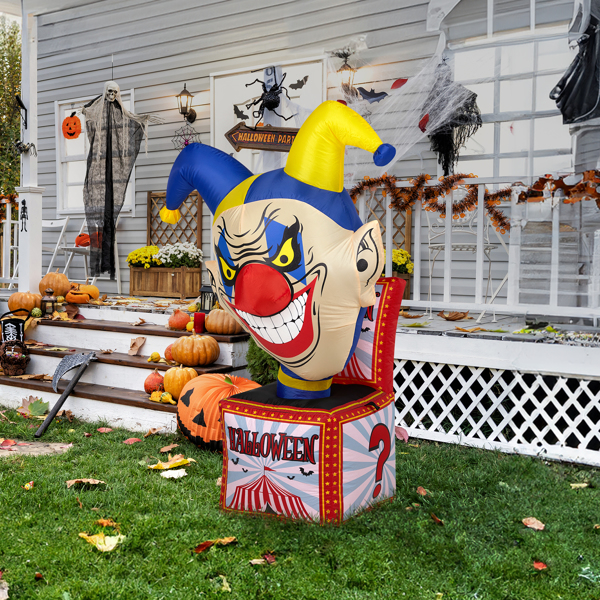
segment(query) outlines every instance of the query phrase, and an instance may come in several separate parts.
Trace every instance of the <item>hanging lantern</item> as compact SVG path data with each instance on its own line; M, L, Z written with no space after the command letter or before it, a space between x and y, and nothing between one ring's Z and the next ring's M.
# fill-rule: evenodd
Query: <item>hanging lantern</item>
M348 60L351 55L351 52L342 51L335 55L344 60L343 64L341 66L337 71L339 81L339 85L347 101L352 102L358 98L358 93L354 86L354 79L357 69L348 64Z
M186 84L184 82L184 89L176 97L178 102L178 106L180 114L190 123L194 122L196 118L196 111L191 107L193 96L186 88Z

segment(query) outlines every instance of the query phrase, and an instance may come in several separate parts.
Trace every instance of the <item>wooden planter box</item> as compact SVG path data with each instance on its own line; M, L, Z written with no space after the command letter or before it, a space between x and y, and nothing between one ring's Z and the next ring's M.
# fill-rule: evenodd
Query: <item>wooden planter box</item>
M202 269L182 267L173 269L161 267L152 267L148 269L140 267L130 267L130 295L135 296L164 297L170 297L183 299L188 298L195 298L199 296L202 283Z
M403 300L410 300L410 286L411 282L410 279L411 275L407 273L403 273L393 272L393 276L402 279L406 281L406 284L403 295Z

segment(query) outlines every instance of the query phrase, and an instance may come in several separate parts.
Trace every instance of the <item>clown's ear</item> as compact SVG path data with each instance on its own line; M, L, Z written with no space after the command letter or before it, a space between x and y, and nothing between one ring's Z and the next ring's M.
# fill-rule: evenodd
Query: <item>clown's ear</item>
M374 287L383 268L384 260L384 255L383 246L379 224L376 222L371 222L364 225L354 233L352 238L357 272L360 288L360 305L364 307L373 305L376 299Z

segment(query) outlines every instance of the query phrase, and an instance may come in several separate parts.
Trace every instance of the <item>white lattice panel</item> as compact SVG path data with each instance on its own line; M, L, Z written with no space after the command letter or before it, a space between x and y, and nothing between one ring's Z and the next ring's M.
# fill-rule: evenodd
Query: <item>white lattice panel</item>
M456 443L523 454L534 455L600 466L600 380L527 373L518 371L405 360L396 360L394 374L396 406L396 424L405 427L412 437Z

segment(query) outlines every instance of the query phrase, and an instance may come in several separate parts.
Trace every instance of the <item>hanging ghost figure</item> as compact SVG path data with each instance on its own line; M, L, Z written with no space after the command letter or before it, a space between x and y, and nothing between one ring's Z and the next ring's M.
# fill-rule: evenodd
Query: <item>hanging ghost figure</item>
M119 85L113 81L107 81L104 86L104 93L82 108L82 112L86 118L86 127L89 143L86 178L84 184L84 205L90 238L90 264L92 277L108 271L112 280L115 276L114 247L116 221L124 202L128 182L143 139L145 138L147 147L148 124L162 121L153 115L136 115L125 108L121 98Z
M345 145L353 145L374 153L374 162L380 166L387 164L396 153L392 146L384 144L366 121L351 109L337 102L328 101L320 105L303 124L291 148L285 168L254 175L234 158L210 146L193 144L183 150L173 165L167 187L166 207L161 210L163 221L174 223L179 217L177 209L192 190L197 189L213 213L213 249L216 260L206 262L219 302L263 348L280 362L277 397L289 399L329 397L332 377L343 369L355 349L366 308L375 303L374 286L383 268L384 258L380 229L376 221L363 225L348 193L343 187Z

